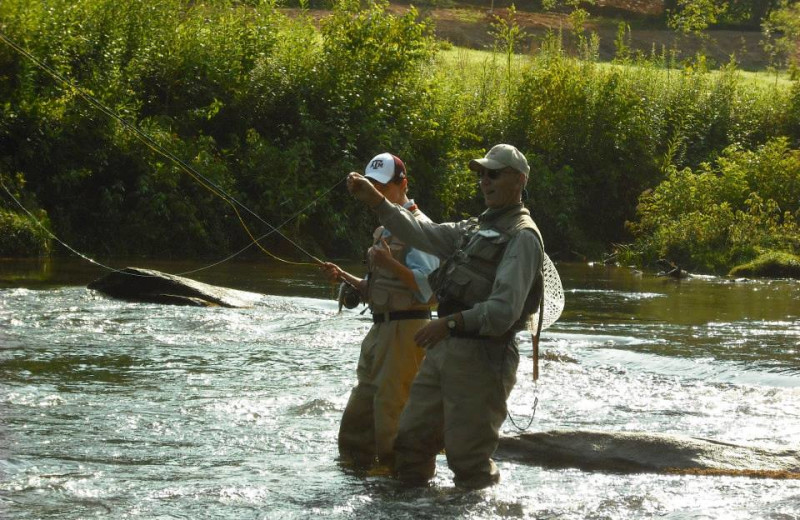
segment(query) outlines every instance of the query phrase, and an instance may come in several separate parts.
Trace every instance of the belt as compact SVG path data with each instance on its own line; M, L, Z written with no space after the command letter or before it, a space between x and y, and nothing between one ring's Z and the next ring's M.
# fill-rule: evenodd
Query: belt
M374 323L380 323L399 320L422 319L431 319L431 314L430 310L410 310L406 311L393 311L382 313L373 313L372 315Z

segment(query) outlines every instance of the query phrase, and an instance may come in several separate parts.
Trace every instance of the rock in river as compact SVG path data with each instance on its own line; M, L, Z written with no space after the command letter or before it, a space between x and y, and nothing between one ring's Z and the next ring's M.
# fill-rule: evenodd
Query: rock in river
M621 472L650 472L707 475L736 475L767 478L800 478L800 450L779 450L740 445L699 438L651 432L631 432L556 430L501 438L496 458L540 465Z
M121 270L113 271L89 284L88 288L113 297L127 300L166 304L201 306L218 306L238 308L252 306L252 302L260 296L257 294L211 285L186 278L153 270L130 267Z

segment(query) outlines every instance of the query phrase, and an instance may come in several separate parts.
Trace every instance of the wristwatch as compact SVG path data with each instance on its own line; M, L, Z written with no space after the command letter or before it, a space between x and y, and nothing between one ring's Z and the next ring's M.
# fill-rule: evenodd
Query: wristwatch
M447 326L451 333L457 330L458 324L457 320L453 317L450 317L447 321Z

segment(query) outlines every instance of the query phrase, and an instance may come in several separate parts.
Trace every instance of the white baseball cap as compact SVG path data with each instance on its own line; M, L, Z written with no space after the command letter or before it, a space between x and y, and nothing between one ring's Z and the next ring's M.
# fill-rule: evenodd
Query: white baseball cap
M469 161L469 168L477 171L480 167L494 170L510 167L528 177L530 170L526 157L515 147L507 144L498 144L491 148L484 158Z
M400 180L406 177L406 169L403 161L396 156L386 152L373 157L368 163L365 168L365 177L370 178L382 184L386 184L397 176Z

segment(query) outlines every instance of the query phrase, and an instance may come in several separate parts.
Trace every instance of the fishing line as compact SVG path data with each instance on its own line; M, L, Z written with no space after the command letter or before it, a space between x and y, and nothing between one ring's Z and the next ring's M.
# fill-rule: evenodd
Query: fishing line
M340 184L347 179L343 178L316 198L310 203L285 220L275 228L256 239L252 241L244 247L225 258L214 263L200 268L180 273L178 275L183 275L195 273L221 264L239 255L254 245L259 245L259 242L286 225L330 193ZM292 262L280 259L278 259L286 263L291 263L295 265L317 265L304 262Z
M93 264L112 272L121 272L122 270L111 267L104 264L75 249L57 236L51 231L14 196L0 177L0 185L6 193L30 218L33 222L53 239L71 252L83 259ZM176 273L171 273L177 276L182 276L202 271L221 264L237 256L254 245L255 242L251 241L248 245L221 260L199 268L187 271ZM305 211L314 204L321 198L325 196L343 181L340 181L309 204L284 221L277 227L282 227ZM274 232L270 231L256 239L260 241L264 239ZM126 272L129 276L150 277L150 275L144 275Z
M321 265L323 262L273 226L252 210L205 176L198 172L183 160L176 156L138 128L124 119L90 94L84 91L68 79L39 60L29 52L7 37L4 32L0 30L0 39L14 50L32 62L38 67L59 81L86 101L100 111L118 122L125 128L133 132L139 140L154 152L172 161L199 184L230 205L242 226L251 240L251 244L236 254L255 244L267 255L278 261L294 265ZM271 233L276 233L302 253L311 258L315 263L289 261L276 256L264 248L259 242ZM237 205L270 228L270 232L256 239L242 218ZM345 179L341 179L332 187L302 210L283 223L281 227L291 220L331 191ZM67 246L72 251L84 258L88 258ZM233 255L222 261L227 260L237 255ZM60 244L65 245L62 241L57 240Z
M68 245L68 244L60 239L49 230L15 197L6 186L4 182L0 178L0 186L19 207L30 217L32 221L49 235L53 239L70 251L87 261L93 264L114 272L118 272L119 270L110 267L87 256Z

